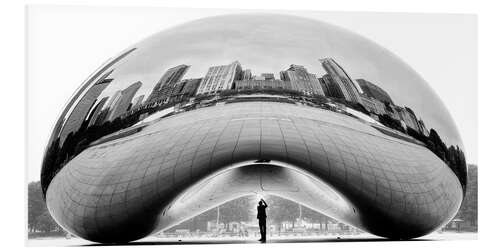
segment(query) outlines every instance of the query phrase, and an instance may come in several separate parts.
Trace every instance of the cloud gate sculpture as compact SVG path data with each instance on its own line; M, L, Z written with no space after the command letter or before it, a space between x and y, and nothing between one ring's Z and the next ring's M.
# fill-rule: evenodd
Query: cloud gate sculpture
M48 144L42 166L41 183L49 211L58 224L75 235L94 242L113 243L133 241L173 226L225 202L250 194L272 194L301 203L324 214L376 235L393 239L407 239L423 236L443 226L457 213L465 193L467 170L461 141L453 121L441 101L425 81L407 65L390 52L365 38L330 24L292 16L255 14L220 16L193 21L156 34L130 47L104 64L85 81L70 99L56 122Z

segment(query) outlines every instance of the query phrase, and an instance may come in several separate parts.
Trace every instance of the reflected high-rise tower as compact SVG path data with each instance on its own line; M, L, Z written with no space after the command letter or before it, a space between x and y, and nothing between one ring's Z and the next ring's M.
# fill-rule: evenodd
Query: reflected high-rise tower
M374 98L384 103L387 103L394 104L390 96L386 91L375 84L372 83L364 79L356 79L357 82L360 87L363 91L363 93L370 97Z
M262 73L261 76L264 77L264 80L274 80L275 78L273 73Z
M301 65L292 64L288 70L282 71L280 72L280 76L282 80L290 82L292 89L303 93L309 95L314 95L312 94L321 95L325 95L319 81L314 74L309 73L305 67Z
M144 99L145 95L141 95L135 98L134 99L132 103L132 109L138 108L142 103L143 99Z
M171 93L175 84L180 81L187 71L190 66L182 64L172 68L170 68L166 71L158 82L153 89L151 93L146 102L147 103L152 103L158 101L167 99Z
M89 127L95 124L97 120L97 119L101 113L102 110L105 104L109 98L110 97L106 97L102 99L101 99L97 105L94 108L91 114L90 119L88 125Z
M111 121L111 114L116 108L119 102L122 97L122 92L123 91L119 90L115 92L108 103L106 104L105 109L105 116L101 117L105 120L98 119L99 123L102 123L106 121Z
M423 120L421 119L418 120L418 122L421 135L422 133L425 136L429 136L429 130L427 129L425 124Z
M419 128L418 120L413 110L407 107L404 107L402 110L401 115L406 125L416 131L417 131L421 130Z
M342 99L346 99L345 93L347 93L343 85L334 80L332 76L326 73L323 77L319 78L321 85L326 96Z
M197 78L193 79L186 79L182 81L185 82L181 91L180 90L180 95L187 97L191 97L195 95L198 88L202 80L202 78Z
M242 80L248 80L252 79L252 74L250 69L245 69L244 71L243 69L242 76Z
M113 71L110 71L105 74L99 78L99 79L85 94L79 101L73 109L71 113L64 123L62 130L59 136L60 138L60 142L63 143L68 135L72 132L74 133L80 129L85 119L88 115L90 110L95 103L98 97L109 84L111 83L112 79L106 79L111 73Z
M197 94L215 93L219 91L231 89L235 80L241 79L242 71L241 65L237 60L227 65L214 66L210 67L206 75L203 79L198 89Z
M87 79L83 85L75 94L71 99L62 112L55 126L56 129L53 132L50 137L51 141L55 139L60 136L60 132L65 122L64 118L73 106L79 97L83 94L87 87L99 78L102 79L103 73L105 76L110 74L114 70L108 70L112 67L133 52L138 48L130 48L123 52L115 58L111 59L107 62L94 73L91 77ZM42 178L42 182L45 182L44 178ZM65 140L60 139L61 143ZM106 73L104 72L109 71Z
M332 58L325 58L319 60L325 70L331 78L337 85L341 86L342 94L346 100L356 103L362 103L361 99L359 95L359 92L355 85L353 81L343 69L340 65L335 62Z
M142 85L142 82L139 81L131 85L125 89L121 91L121 95L115 106L111 109L111 114L110 112L109 120L111 121L117 118L126 113L129 109L133 98L136 93Z

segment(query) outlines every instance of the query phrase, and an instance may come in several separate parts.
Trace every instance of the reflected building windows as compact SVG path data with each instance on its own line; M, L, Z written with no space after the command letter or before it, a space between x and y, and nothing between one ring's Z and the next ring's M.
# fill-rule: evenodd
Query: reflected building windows
M382 115L386 114L385 108L385 104L378 100L364 95L360 95L361 98L363 106L370 112L378 115Z
M123 91L119 90L115 92L110 100L109 104L107 108L108 108L107 112L106 121L111 121L112 119L112 115L116 109L120 100L122 97L122 92Z
M331 58L325 58L319 60L327 73L331 78L328 78L332 81L337 84L342 92L342 96L348 101L356 103L362 103L361 99L359 95L359 92L356 87L355 84L341 66Z
M283 89L292 90L291 85L289 81L278 80L274 79L270 80L259 79L252 79L248 80L240 80L235 82L235 89L237 90L252 89Z
M132 103L132 108L130 109L136 109L142 105L143 100L145 96L146 95L141 95L135 98L134 99Z
M387 92L375 84L372 83L364 79L356 79L357 82L360 87L363 91L363 93L367 95L369 97L376 99L381 102L386 103L394 104L391 98Z
M66 120L59 136L62 144L64 142L69 133L78 131L81 127L90 110L95 103L98 97L103 91L112 81L112 79L105 79L111 72L111 71L106 74L102 76L100 80L91 87L80 100L77 105L73 108L72 112Z
M88 125L89 127L94 125L96 123L97 119L98 118L100 113L101 113L103 108L105 104L109 98L110 97L104 97L104 98L99 101L99 102L95 107L92 112L90 120Z
M241 79L242 71L240 63L237 61L235 61L228 65L214 66L210 67L207 73L203 79L198 89L197 94L207 94L214 93L218 91L231 89L235 80Z
M324 76L318 79L320 82L326 96L331 97L342 99L346 99L345 93L347 93L347 92L344 87L343 84L339 84L339 82L335 81L331 75L327 74L324 75Z
M142 85L142 82L139 81L131 85L125 89L121 91L120 92L120 96L116 102L116 104L111 108L111 112L109 116L109 120L112 121L117 118L126 113L130 108L131 102L134 96L139 89Z
M176 83L180 81L187 71L190 66L182 64L172 68L170 68L166 71L158 82L153 89L151 93L146 102L147 103L153 103L162 100L167 99L171 94Z
M252 79L252 74L250 69L247 69L243 70L243 73L242 80L248 80Z
M291 88L294 90L298 91L307 95L320 95L324 96L323 90L315 74L309 73L305 67L301 65L292 64L288 70L282 71L280 72L280 76L282 80L290 82Z
M262 73L261 75L264 79L265 80L274 80L275 78L273 73Z

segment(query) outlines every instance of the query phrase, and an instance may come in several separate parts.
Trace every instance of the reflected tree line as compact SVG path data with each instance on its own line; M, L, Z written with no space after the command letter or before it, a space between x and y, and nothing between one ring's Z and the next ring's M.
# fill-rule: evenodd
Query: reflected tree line
M477 165L470 164L468 167L468 177L466 194L461 206L455 218L456 219L464 220L460 226L461 230L466 231L472 231L477 232L478 228L478 209L477 211L478 203L478 196L477 169Z
M406 131L401 125L401 124L389 116L387 115L380 115L380 122L384 125L388 127L399 131L407 134L417 140L424 143L426 147L438 157L445 162L448 166L455 174L458 178L461 184L465 194L465 188L467 184L467 165L464 152L457 146L452 145L448 146L443 142L437 131L431 128L428 136L425 135L409 127L406 128Z
M208 225L218 225L216 231L222 233L235 231L230 225L238 224L240 229L245 230L245 227L250 227L257 222L256 216L257 202L253 196L245 196L231 201L209 210L165 231L173 233L178 230L188 229L191 233L197 231L204 232L215 231L214 227ZM304 227L304 223L319 225L318 231L329 231L328 224L336 223L342 230L350 231L351 227L345 224L337 222L336 220L293 201L273 195L265 197L266 203L270 204L267 210L267 227L274 226L278 232L292 231L298 227Z
M28 225L28 237L43 236L51 233L57 235L63 235L64 231L53 219L50 214L46 206L42 193L40 182L32 182L28 184Z

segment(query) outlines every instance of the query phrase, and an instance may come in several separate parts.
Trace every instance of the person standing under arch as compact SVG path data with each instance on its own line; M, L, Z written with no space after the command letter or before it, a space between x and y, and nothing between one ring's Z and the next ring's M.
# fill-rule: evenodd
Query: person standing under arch
M261 237L259 240L259 241L264 242L266 242L266 217L267 219L266 213L266 209L268 206L266 202L262 199L261 199L258 204L257 209L257 218L259 222L259 226Z

